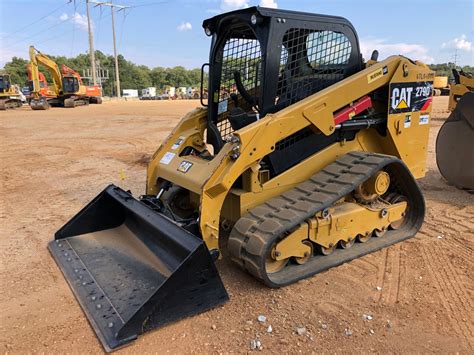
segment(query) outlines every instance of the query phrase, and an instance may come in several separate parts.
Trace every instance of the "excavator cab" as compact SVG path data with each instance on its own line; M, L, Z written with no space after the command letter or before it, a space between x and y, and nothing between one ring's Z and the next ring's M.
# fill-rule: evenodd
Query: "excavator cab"
M63 94L74 94L78 92L79 90L80 85L78 80L75 76L69 75L67 76L63 76L62 80Z
M1 75L0 76L0 93L4 93L10 91L11 86L10 77L9 75L5 74Z

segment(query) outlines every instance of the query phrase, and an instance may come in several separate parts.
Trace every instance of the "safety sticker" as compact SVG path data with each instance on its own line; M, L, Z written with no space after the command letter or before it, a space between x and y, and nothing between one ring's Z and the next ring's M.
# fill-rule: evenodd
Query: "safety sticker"
M176 150L184 141L185 137L181 136L180 136L172 146L171 148L172 150Z
M220 114L227 111L228 105L228 100L224 100L224 101L219 102L218 107L218 114Z
M390 85L390 114L419 111L426 111L431 103L433 90L432 91L433 83L431 82L411 82L409 83L398 83Z
M388 68L389 67L385 66L384 67L377 70L367 75L368 82L369 84L384 76L388 74Z
M194 164L188 161L185 160L181 162L177 170L183 173L187 173L189 170L193 165Z
M423 115L420 115L419 121L419 125L425 125L429 123L429 115L427 114Z
M177 154L170 152L166 152L162 158L161 157L160 163L166 165L168 165L176 155Z
M410 128L411 124L411 115L407 115L405 118L404 123L404 128Z

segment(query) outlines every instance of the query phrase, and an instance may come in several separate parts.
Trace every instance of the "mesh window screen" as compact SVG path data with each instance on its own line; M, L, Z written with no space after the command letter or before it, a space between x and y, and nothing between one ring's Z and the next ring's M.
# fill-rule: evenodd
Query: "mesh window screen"
M222 68L219 97L217 126L224 140L233 131L228 119L230 96L233 93L238 94L234 76L234 72L239 72L241 77L242 84L248 93L253 96L257 96L257 88L260 84L261 66L261 51L259 41L255 39L231 38L226 41L223 49ZM247 110L251 110L251 107L242 107Z
M283 41L280 63L280 72L276 102L284 107L296 102L333 84L343 79L345 71L348 65L352 49L350 41L344 34L330 31L318 31L302 29L291 29L286 32Z

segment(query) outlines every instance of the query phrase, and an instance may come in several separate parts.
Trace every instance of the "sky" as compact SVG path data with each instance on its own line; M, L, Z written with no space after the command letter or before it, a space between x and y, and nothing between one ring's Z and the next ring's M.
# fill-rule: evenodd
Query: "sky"
M342 16L352 22L358 33L362 53L366 59L375 48L380 52L379 60L394 54L400 54L430 64L456 61L460 65L474 65L474 0L171 0L113 0L113 4L130 6L116 13L116 31L118 50L126 59L151 67L170 67L179 65L189 68L199 67L208 60L210 38L205 35L201 25L203 20L223 12L255 5L291 10ZM86 0L0 0L0 68L14 56L28 59L28 46L32 44L45 54L73 56L88 51ZM113 54L110 7L90 5L90 9L94 38L94 48L108 54Z

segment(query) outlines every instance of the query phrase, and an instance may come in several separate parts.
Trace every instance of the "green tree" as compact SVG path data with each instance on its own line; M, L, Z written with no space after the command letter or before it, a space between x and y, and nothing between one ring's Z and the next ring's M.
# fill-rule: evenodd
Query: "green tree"
M6 73L10 74L12 84L16 84L20 86L26 86L28 83L27 71L26 67L29 61L17 57L13 57L11 61L5 64L3 71Z

